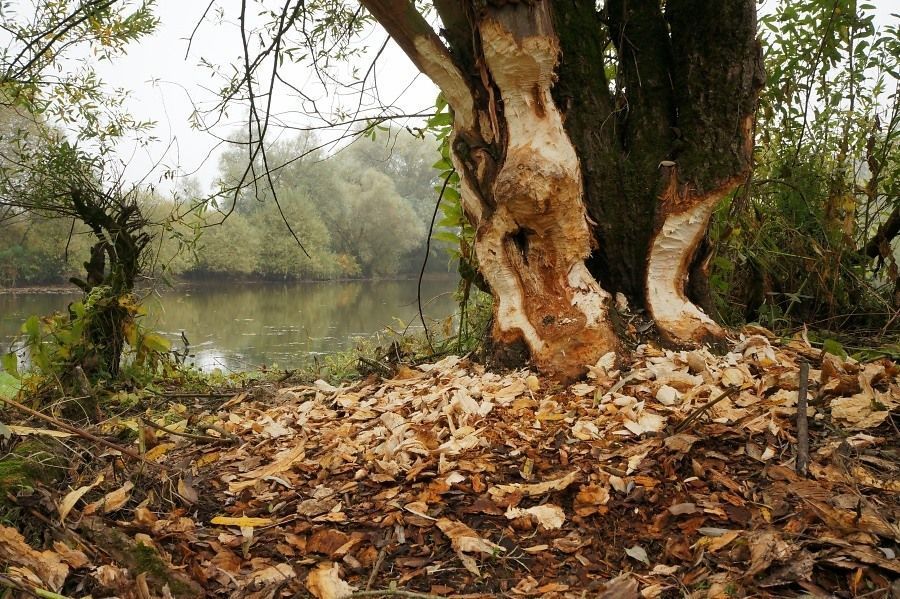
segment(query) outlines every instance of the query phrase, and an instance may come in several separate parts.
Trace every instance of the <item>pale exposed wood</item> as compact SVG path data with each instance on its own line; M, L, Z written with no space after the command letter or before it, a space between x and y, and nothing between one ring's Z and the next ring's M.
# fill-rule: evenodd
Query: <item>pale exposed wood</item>
M502 341L525 340L538 367L566 378L580 375L602 355L616 348L617 342L607 316L608 295L588 272L583 261L590 254L592 240L584 206L582 177L575 149L564 129L561 114L551 95L559 52L546 2L487 12L478 23L485 66L502 101L502 126L506 143L504 160L490 185L495 206L477 224L476 250L482 272L495 294L495 336ZM468 182L474 188L479 182Z

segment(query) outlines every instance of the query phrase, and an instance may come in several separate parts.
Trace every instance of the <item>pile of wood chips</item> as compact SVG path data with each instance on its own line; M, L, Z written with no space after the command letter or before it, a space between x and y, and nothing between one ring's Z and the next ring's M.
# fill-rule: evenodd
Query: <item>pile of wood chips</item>
M799 339L784 345L765 335L745 333L726 355L639 347L624 371L609 354L592 367L587 381L561 388L526 371L495 373L458 356L399 371L393 380L370 379L346 385L271 386L237 394L213 411L178 405L153 428L145 428L140 449L157 467L127 461L109 451L73 476L71 488L46 495L29 509L45 518L43 546L29 545L15 527L0 527L0 561L9 564L3 576L8 584L84 597L316 597L323 599L358 596L655 597L900 597L900 455L898 366L887 360L863 364L821 353ZM798 475L798 394L808 397L808 476ZM799 376L801 362L810 362L808 393Z

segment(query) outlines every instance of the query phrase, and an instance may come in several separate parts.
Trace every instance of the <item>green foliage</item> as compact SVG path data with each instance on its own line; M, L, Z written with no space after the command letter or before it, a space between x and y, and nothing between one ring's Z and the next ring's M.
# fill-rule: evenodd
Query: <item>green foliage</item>
M418 271L425 240L425 221L434 200L430 153L433 141L414 138L406 133L387 130L388 135L374 140L361 138L330 157L316 148L319 144L314 135L306 134L276 142L266 151L269 165L279 165L272 172L272 186L264 179L235 191L243 173L248 169L246 154L236 151L225 152L220 164L220 193L214 209L205 216L193 263L184 266L183 273L190 275L234 274L272 279L327 279L357 277L381 277ZM285 226L286 219L309 255L305 254ZM265 165L258 159L257 172L263 172Z
M459 187L460 178L453 165L451 158L450 137L452 130L452 116L443 94L439 94L435 106L435 114L426 122L426 129L438 140L441 159L431 166L439 172L439 183L434 189L441 199L440 209L442 218L437 222L437 230L432 234L433 238L444 243L452 260L459 261L461 271L468 269L473 273L477 270L474 249L474 230L463 212Z
M68 313L56 313L42 317L33 315L22 324L20 337L21 347L26 351L31 368L31 374L52 379L69 381L74 379L73 368L77 366L85 366L85 370L90 372L88 366L96 359L98 343L108 343L107 339L97 339L88 334L95 320L103 317L111 300L125 313L120 323L123 328L122 335L130 348L123 354L128 368L128 374L134 377L147 373L153 375L175 365L168 340L156 333L149 331L141 325L140 318L145 315L145 310L134 296L130 294L111 299L105 286L97 286L86 296L85 300L71 303L68 308ZM22 377L18 371L16 354L11 352L1 358L7 376ZM100 375L108 379L115 373L101 371Z
M101 154L109 151L117 140L125 134L146 132L151 124L135 120L124 108L125 92L111 92L97 76L91 62L69 60L73 54L84 52L105 61L123 53L129 45L149 35L159 23L153 13L154 0L139 2L81 2L77 0L60 0L39 3L37 8L29 4L5 5L0 13L0 26L8 35L6 46L0 52L0 104L14 108L33 119L51 121L66 129L80 141L91 140Z
M0 370L0 400L7 398L13 398L17 395L21 385L20 381L12 374L5 369L11 369L13 373L16 373L15 362L10 364L8 359L4 359L2 365L4 370ZM15 354L12 354L14 359Z
M761 18L768 81L762 95L757 127L756 167L753 180L739 189L716 213L710 233L716 247L710 280L721 316L730 323L752 320L779 329L806 321L817 327L880 327L899 306L891 295L898 284L896 244L887 239L873 256L865 249L880 227L900 206L900 97L898 93L900 54L896 21L880 31L875 28L874 5L847 0L780 1L771 14Z

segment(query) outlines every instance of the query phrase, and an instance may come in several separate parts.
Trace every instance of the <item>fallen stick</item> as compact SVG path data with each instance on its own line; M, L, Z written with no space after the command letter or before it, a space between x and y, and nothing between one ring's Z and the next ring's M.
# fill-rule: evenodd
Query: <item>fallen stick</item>
M740 390L740 387L736 386L730 387L714 399L701 406L695 410L684 420L674 428L674 434L681 432L683 430L696 419L718 403L734 394Z
M807 399L809 364L804 361L800 365L797 411L797 454L795 462L795 470L798 475L804 477L808 477L809 459L809 437L808 432Z
M238 394L241 390L237 390L233 392L155 392L156 395L160 397L172 399L193 398L208 398L212 399L219 398L227 398L232 397Z
M155 467L166 472L166 468L155 462L148 460L143 456L131 449L105 440L85 430L72 426L52 417L27 407L11 399L2 399L1 401L27 414L51 424L57 428L89 440L119 452L133 459Z
M185 438L192 440L213 443L230 443L235 442L236 439L225 437L214 437L206 435L200 435L176 431L157 424L149 419L141 417L142 423L152 428L168 434Z

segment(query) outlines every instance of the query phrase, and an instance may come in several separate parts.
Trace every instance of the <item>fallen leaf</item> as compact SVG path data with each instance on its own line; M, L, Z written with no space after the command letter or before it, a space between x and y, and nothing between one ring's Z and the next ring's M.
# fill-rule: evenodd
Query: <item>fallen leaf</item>
M561 528L565 520L565 513L561 507L550 504L545 504L532 507L526 509L509 507L505 514L506 518L511 520L516 518L527 517L534 519L540 526L546 530L553 530Z
M25 426L13 425L6 425L6 428L12 433L19 436L23 436L38 435L59 438L64 438L73 437L72 433L47 429L34 428Z
M277 455L275 460L271 463L246 473L238 474L242 478L251 479L249 480L229 483L229 492L235 493L247 488L254 486L258 481L266 477L275 475L285 471L292 467L297 461L302 460L305 454L305 446L301 443L300 445L290 450L285 451Z
M274 524L274 520L269 518L249 517L238 517L216 516L210 522L213 524L225 526L246 527L259 527Z
M79 550L70 548L70 547L61 541L55 541L53 545L53 550L59 555L62 560L72 568L77 570L85 567L90 564L89 559L85 553Z
M671 514L678 516L678 515L695 514L698 510L695 503L682 503L680 504L676 504L669 507L668 510Z
M672 406L679 402L680 397L678 391L672 387L667 385L661 385L657 392L656 397L657 401L667 406Z
M582 486L575 498L574 507L576 514L583 517L596 513L609 502L610 496L608 488L597 485L587 485Z
M287 580L294 578L296 574L293 568L288 564L283 563L269 566L254 572L250 575L250 581L255 584L260 585L266 585Z
M350 595L358 589L340 578L339 564L328 562L318 564L316 568L310 571L306 581L306 586L310 593L314 595L317 599L341 599Z
M565 489L570 485L581 477L580 471L574 471L567 474L561 478L541 483L531 484L524 484L518 483L499 485L489 488L488 493L496 498L501 498L506 495L513 493L519 493L525 496L534 497L546 494L553 491L560 491Z
M764 571L775 561L783 561L789 558L792 553L791 545L782 539L779 533L774 531L762 531L751 536L748 540L751 556L751 564L744 576L749 579Z
M107 514L117 511L123 507L131 497L131 492L135 485L130 481L126 481L120 488L107 494L101 499L86 506L82 512L86 515L95 514L98 510L102 510L102 513Z
M69 569L56 552L48 550L40 552L31 547L17 529L0 525L0 563L17 566L27 571L22 573L26 578L29 572L38 578L41 584L55 592L60 590L68 575Z
M439 529L451 540L451 544L465 567L475 576L480 574L473 558L466 554L473 553L480 553L490 555L504 551L503 547L481 538L474 530L461 522L451 520L447 518L441 518L436 523Z
M625 548L625 552L628 556L649 566L650 564L649 558L647 553L645 549L638 545L636 545L629 548Z
M80 498L103 481L105 477L101 473L93 483L78 488L68 493L61 502L59 507L60 523L64 522L67 516L74 507Z
M697 437L689 434L681 433L667 437L664 442L666 448L681 453L686 453L690 451L694 443L695 443L700 439Z
M350 537L346 533L336 530L327 528L318 530L309 538L306 547L306 551L314 553L320 553L334 558L338 550L347 543Z

